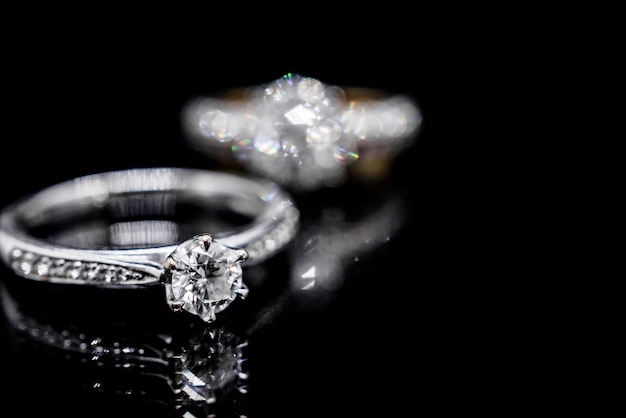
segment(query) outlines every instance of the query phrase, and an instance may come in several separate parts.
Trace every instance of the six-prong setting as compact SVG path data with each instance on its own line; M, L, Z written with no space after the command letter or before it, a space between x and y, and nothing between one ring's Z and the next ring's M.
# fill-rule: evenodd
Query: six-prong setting
M209 323L216 320L216 314L224 310L237 298L246 298L248 291L247 285L243 284L241 263L248 259L248 252L244 249L231 247L213 239L212 234L199 234L182 243L168 256L163 265L164 269L163 279L168 306L175 312L183 310L198 316L204 321Z

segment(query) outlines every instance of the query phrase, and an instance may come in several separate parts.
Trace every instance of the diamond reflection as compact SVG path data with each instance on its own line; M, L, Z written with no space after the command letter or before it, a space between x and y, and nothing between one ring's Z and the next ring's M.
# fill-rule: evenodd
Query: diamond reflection
M301 231L290 249L290 256L292 261L291 280L292 290L297 294L314 289L334 290L341 286L346 276L346 270L353 266L362 262L370 255L392 239L401 229L406 221L408 208L406 200L401 193L392 193L385 197L383 193L378 200L365 202L360 214L351 213L339 202L324 206L315 216L311 216L303 222Z
M64 373L58 376L59 383L86 392L119 397L124 400L131 399L139 405L158 405L164 407L169 415L190 418L232 416L241 412L243 397L247 392L248 373L245 367L247 342L222 326L196 329L191 324L181 332L181 325L171 332L164 328L164 333L149 333L141 334L115 326L116 334L107 327L108 333L104 334L89 326L81 328L66 321L57 322L47 314L24 310L2 281L0 295L5 316L13 334L12 346L16 353L33 358L46 358L45 366L55 367L60 365ZM39 373L47 373L43 368Z

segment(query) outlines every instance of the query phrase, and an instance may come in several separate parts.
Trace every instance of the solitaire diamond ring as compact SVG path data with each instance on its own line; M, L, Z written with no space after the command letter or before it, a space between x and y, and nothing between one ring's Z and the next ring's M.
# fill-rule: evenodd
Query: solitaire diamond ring
M183 125L191 146L219 161L225 160L299 191L344 184L349 168L374 162L375 165L396 155L410 144L421 124L421 113L414 100L403 94L391 94L386 91L354 87L342 87L327 85L316 79L295 74L286 75L264 86L227 90L213 97L196 98L188 103L183 112Z
M251 265L261 262L283 249L294 237L299 225L299 212L286 192L275 182L222 172L182 168L143 168L91 174L52 186L7 206L0 215L0 258L17 276L38 281L112 288L138 288L164 284L167 303L174 311L184 310L210 323L237 298L247 296L247 287L242 279L242 264Z

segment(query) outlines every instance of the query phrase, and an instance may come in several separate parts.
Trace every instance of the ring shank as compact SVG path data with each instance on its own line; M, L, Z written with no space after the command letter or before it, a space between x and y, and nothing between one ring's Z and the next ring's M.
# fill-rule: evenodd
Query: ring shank
M194 169L165 167L124 170L89 175L55 185L25 198L5 208L0 216L0 256L7 265L15 264L17 257L22 264L26 253L32 258L78 263L93 263L128 269L142 275L141 283L125 279L126 284L146 284L158 281L162 271L162 264L179 242L140 242L147 236L140 228L148 223L164 230L163 224L177 226L180 204L192 202L192 210L212 207L244 220L225 230L217 231L200 230L195 233L209 232L223 244L246 249L249 254L248 265L261 262L282 248L295 234L299 215L288 195L273 182L256 180L238 175ZM62 240L55 240L37 231L53 228L65 230L78 220L90 221L93 217L113 221L111 228L125 226L124 230L130 237L125 246L116 241L107 246L73 246ZM17 273L29 278L40 279L42 275L32 271L31 267L14 267Z

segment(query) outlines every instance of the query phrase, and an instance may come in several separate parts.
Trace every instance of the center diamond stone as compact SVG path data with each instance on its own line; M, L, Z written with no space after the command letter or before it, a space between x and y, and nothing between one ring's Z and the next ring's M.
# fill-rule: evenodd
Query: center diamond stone
M237 297L245 298L248 290L242 279L242 268L240 263L248 258L248 253L243 249L230 247L213 240L210 234L199 234L179 245L164 262L164 279L167 302L171 309L175 311L185 310L199 317L206 322L213 322L216 318L216 313L220 312L230 305Z

